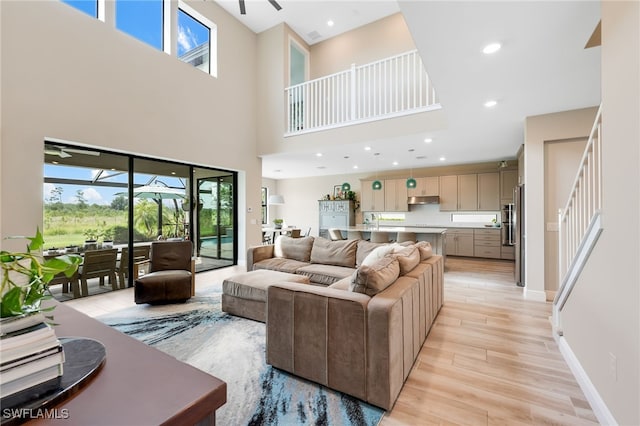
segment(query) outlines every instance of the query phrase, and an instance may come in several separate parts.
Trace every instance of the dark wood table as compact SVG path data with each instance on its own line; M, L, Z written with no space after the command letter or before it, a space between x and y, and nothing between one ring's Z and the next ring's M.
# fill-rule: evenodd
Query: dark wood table
M51 302L57 305L53 312L57 337L73 336L90 338L100 341L106 348L106 361L101 371L73 396L52 408L68 414L68 418L31 420L28 424L41 425L47 424L108 425L178 425L215 424L215 411L226 402L226 383L217 378L138 341L88 316L58 302Z

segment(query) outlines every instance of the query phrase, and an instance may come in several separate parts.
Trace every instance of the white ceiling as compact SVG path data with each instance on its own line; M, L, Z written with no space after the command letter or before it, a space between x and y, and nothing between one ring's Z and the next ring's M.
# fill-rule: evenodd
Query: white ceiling
M325 20L332 19L336 22L334 30L342 32L399 11L403 14L431 79L438 93L447 125L435 133L425 127L425 131L383 140L375 140L325 149L322 157L316 157L316 150L263 156L263 176L275 179L368 172L379 170L404 169L512 159L524 140L524 119L529 116L598 105L600 101L600 48L583 49L600 19L600 3L596 1L510 1L485 2L437 1L279 1L283 8L279 13L265 0L247 0L247 15L240 17L236 0L217 1L257 33L284 21L304 38L312 31L317 31L327 37L338 35L328 31ZM501 42L502 50L488 57L482 53L483 46L491 42ZM489 99L498 100L497 106L488 110L482 105ZM422 141L428 135L434 140L428 145ZM372 152L363 150L366 145L373 146Z

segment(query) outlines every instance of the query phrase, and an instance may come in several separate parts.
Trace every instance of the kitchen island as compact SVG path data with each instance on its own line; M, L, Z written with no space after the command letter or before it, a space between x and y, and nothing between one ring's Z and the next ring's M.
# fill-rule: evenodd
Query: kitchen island
M403 227L387 226L365 225L363 224L339 229L342 231L361 231L365 239L369 239L371 231L381 231L390 232L392 241L395 239L394 234L398 232L412 232L416 233L417 241L428 241L432 245L434 254L439 254L446 258L446 240L445 236L448 228L424 227Z

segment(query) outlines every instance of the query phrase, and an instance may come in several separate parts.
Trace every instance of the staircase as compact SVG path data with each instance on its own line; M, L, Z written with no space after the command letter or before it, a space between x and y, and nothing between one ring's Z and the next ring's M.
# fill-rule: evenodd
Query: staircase
M560 314L603 229L602 218L602 105L600 105L566 206L559 211L559 280L560 286L553 303L553 326L556 333L561 336L562 330Z

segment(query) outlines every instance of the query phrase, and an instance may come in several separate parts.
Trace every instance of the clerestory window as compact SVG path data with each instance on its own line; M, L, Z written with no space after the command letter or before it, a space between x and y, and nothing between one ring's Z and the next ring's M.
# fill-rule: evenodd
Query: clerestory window
M115 20L116 28L153 47L159 50L163 50L163 0L116 0L115 5Z
M178 16L177 47L177 54L179 59L211 75L216 76L217 72L217 65L214 54L216 38L216 28L215 24L184 3L179 2Z

